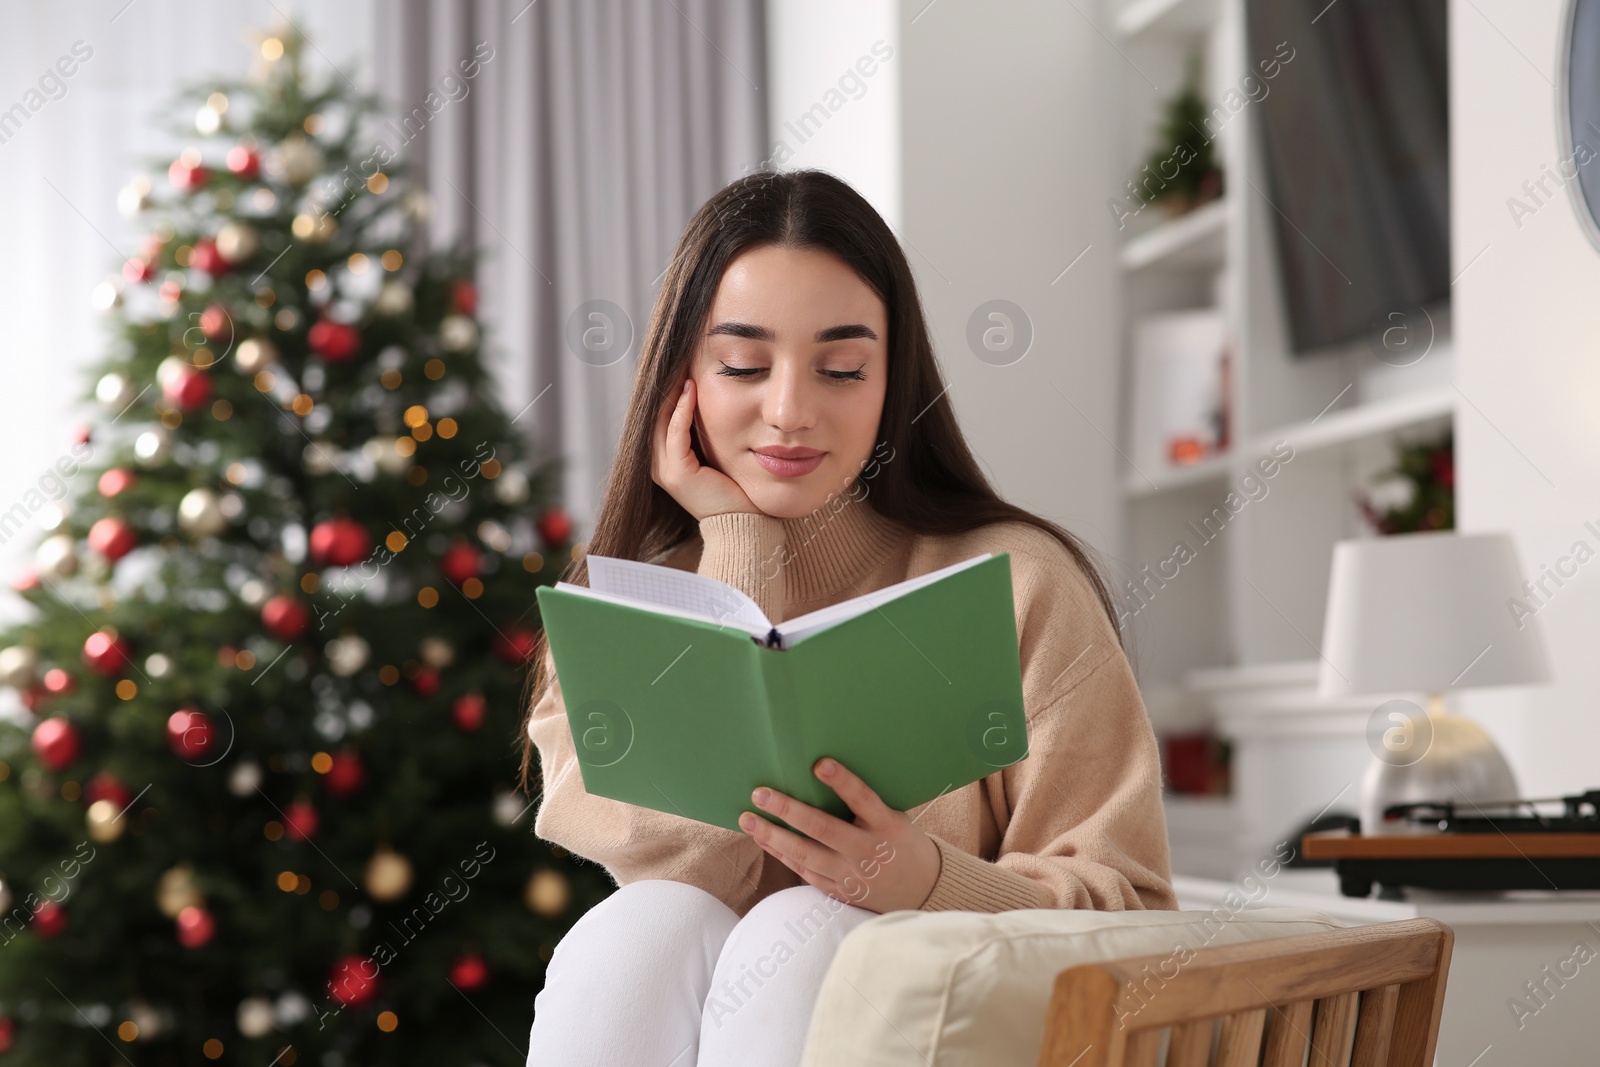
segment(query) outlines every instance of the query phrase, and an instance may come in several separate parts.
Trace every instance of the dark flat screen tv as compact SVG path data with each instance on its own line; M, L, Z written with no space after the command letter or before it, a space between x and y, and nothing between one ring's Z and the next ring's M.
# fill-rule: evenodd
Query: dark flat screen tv
M1393 317L1447 298L1450 287L1446 0L1246 0L1248 55L1273 57L1285 42L1294 52L1255 107L1267 179L1265 188L1230 182L1241 195L1266 197L1271 204L1293 348L1298 355L1381 330Z

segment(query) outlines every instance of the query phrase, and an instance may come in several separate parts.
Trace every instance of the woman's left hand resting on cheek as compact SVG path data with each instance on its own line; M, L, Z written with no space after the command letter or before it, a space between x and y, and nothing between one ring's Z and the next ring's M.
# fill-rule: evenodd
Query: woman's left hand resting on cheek
M860 778L834 760L823 757L812 767L818 778L834 790L857 817L852 824L770 788L760 787L752 793L753 804L801 831L805 837L750 812L740 816L740 826L766 850L801 876L806 882L847 903L879 914L897 910L916 910L927 900L939 875L941 862L937 844L904 813L890 808Z

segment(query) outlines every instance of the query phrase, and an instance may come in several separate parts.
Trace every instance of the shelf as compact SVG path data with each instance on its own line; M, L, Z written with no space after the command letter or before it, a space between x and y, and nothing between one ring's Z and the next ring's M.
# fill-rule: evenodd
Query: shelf
M1114 24L1116 32L1124 39L1147 33L1192 34L1207 30L1218 20L1218 0L1127 0L1115 11Z
M1225 477L1230 467L1230 454L1224 453L1203 460L1194 464L1179 466L1170 465L1152 470L1146 470L1143 475L1136 471L1131 471L1127 474L1124 485L1124 494L1130 498L1148 496L1174 489L1186 487Z
M1133 272L1154 267L1171 268L1215 267L1221 264L1225 255L1226 199L1219 198L1178 218L1160 225L1126 242L1119 253L1119 261L1125 271Z
M1135 499L1225 478L1233 468L1234 455L1261 456L1271 452L1276 441L1286 441L1298 451L1309 452L1337 446L1450 415L1455 411L1455 390L1447 385L1337 410L1313 419L1287 425L1257 436L1242 452L1225 453L1188 466L1168 466L1144 472L1149 479L1132 470L1125 476L1123 490L1125 497Z
M1285 440L1298 450L1313 451L1392 431L1454 413L1456 392L1452 386L1441 386L1332 411L1319 417L1280 427L1273 431L1257 435L1249 450L1250 455L1259 455L1271 450L1273 442Z

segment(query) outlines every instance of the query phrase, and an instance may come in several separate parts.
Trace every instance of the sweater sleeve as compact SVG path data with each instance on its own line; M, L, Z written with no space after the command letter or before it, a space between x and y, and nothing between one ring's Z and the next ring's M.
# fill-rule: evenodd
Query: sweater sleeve
M695 885L716 896L741 916L771 891L799 883L797 877L785 865L771 860L751 836L674 814L589 794L583 785L572 734L552 656L547 649L544 668L551 682L534 706L527 731L539 752L543 790L534 825L536 835L603 866L618 885L644 879L668 879ZM780 521L765 515L732 513L709 517L700 524L704 546L697 571L736 586L756 600L775 622L783 609L778 564L783 543Z
M939 875L921 910L968 910L988 912L1027 908L1174 909L1157 746L1137 685L1110 621L1075 563L1039 568L1024 553L1012 552L1015 566L1029 755L982 782L1002 831L994 860L980 858L931 833L942 859Z

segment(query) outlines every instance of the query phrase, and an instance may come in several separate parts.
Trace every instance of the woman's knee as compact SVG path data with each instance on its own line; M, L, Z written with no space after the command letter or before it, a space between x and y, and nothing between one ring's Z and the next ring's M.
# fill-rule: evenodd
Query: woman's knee
M718 898L694 885L666 879L647 879L626 883L579 917L558 945L556 952L597 939L621 939L634 949L659 943L665 951L672 951L689 944L705 944L719 948L738 921L737 915Z

